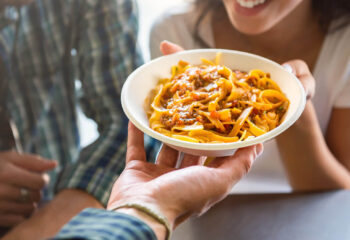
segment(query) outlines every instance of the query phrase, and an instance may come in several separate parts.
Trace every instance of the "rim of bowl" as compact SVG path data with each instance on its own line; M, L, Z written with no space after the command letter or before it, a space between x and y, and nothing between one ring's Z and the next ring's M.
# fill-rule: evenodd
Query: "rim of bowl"
M306 95L303 87L297 77L293 74L289 72L279 64L269 59L253 54L234 50L220 49L196 49L194 50L188 50L160 57L146 63L135 70L129 75L123 86L121 96L121 103L124 112L130 121L140 130L150 136L164 143L184 148L200 150L224 150L235 149L249 146L264 142L273 138L285 131L299 118L305 108L306 100ZM284 121L276 128L262 135L246 141L225 143L198 143L188 142L169 137L155 131L148 126L146 128L130 113L127 101L127 90L132 79L141 71L150 65L168 58L172 58L175 56L179 56L179 60L181 60L180 56L185 55L190 55L193 53L200 53L198 52L206 53L219 52L240 55L244 55L262 60L274 65L290 75L295 81L301 93L301 102L295 112L288 121Z

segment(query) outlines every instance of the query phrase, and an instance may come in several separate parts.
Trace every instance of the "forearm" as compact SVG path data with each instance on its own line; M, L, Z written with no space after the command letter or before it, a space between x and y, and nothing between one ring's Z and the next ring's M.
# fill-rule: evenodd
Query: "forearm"
M289 129L283 134L277 138L278 147L282 156L287 173L291 184L294 190L320 190L346 188L350 190L350 173L333 155L327 145L318 123L314 108L311 102L309 101L301 118Z
M103 206L94 198L90 195L82 191L78 190L71 189L67 189L61 191L48 205L41 209L28 220L14 228L10 233L5 236L4 240L9 239L26 239L29 235L34 239L43 239L51 237L55 235L61 228L65 224L73 217L77 214L84 209L89 207L98 208L103 208Z

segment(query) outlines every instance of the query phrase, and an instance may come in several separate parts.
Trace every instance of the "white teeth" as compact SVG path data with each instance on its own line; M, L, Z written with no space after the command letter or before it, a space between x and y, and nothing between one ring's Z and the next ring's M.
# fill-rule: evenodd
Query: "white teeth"
M267 1L265 0L237 0L237 2L238 2L240 6L247 8L252 8L256 6L264 3L265 2Z

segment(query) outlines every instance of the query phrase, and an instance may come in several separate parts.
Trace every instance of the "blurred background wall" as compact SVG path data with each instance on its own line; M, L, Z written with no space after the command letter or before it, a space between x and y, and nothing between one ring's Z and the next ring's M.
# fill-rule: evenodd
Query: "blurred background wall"
M185 0L136 0L138 1L140 16L140 24L139 41L141 48L142 48L145 59L147 60L149 59L148 46L148 39L149 31L153 21L161 14L169 8L173 8L177 5L181 3L187 1Z

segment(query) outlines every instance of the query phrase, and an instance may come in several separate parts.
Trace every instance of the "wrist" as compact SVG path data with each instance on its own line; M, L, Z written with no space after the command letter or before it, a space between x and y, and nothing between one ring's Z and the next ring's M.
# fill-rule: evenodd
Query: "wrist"
M167 230L164 224L160 223L159 221L145 213L137 209L133 208L120 208L116 210L113 211L130 215L139 219L148 225L153 231L157 237L158 240L161 240L166 239L167 234Z
M169 206L169 204L165 206L161 205L163 201L157 201L158 197L152 195L150 196L140 196L136 198L124 198L122 197L109 202L107 206L108 211L109 210L114 210L119 209L128 208L128 207L124 205L133 204L144 206L158 214L166 219L170 226L170 228L172 231L175 221L179 215L177 210L172 208L175 206Z
M309 131L310 125L310 124L314 124L314 120L315 120L313 117L314 110L313 103L309 99L306 103L305 108L302 114L292 127L293 128L302 131Z

